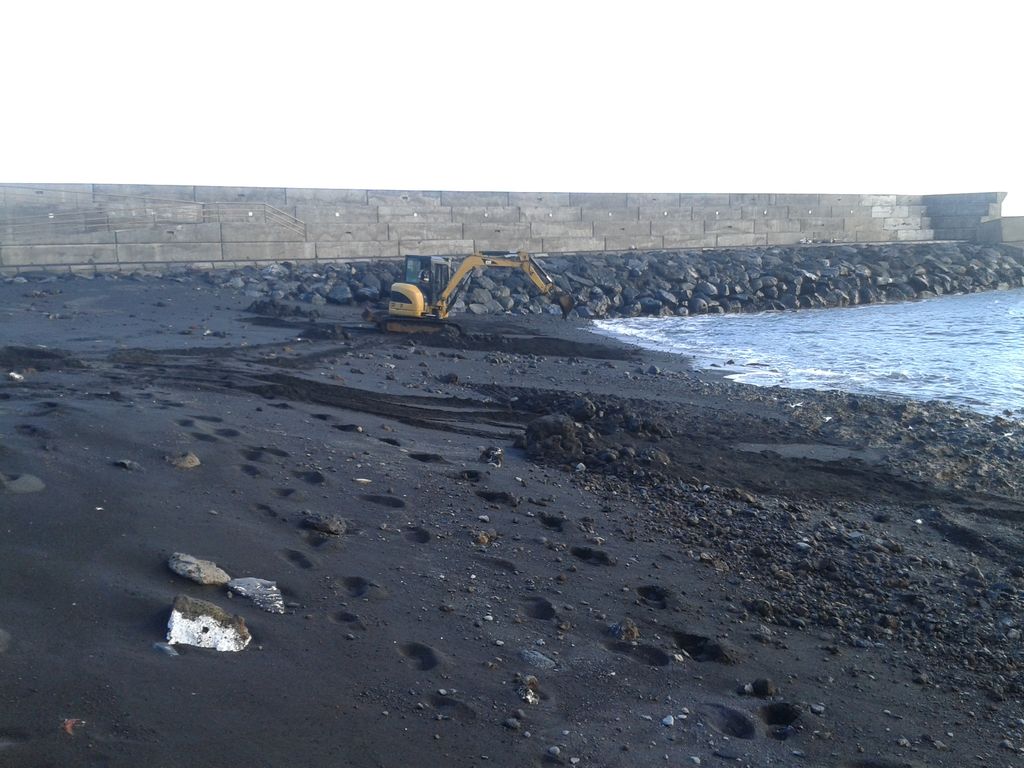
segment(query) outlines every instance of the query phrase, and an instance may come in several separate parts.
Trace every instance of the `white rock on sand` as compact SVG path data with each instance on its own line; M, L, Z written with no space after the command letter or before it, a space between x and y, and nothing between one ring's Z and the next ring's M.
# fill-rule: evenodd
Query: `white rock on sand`
M242 617L229 614L215 604L180 595L175 598L169 622L166 639L169 645L182 644L222 651L236 652L244 649L252 639Z

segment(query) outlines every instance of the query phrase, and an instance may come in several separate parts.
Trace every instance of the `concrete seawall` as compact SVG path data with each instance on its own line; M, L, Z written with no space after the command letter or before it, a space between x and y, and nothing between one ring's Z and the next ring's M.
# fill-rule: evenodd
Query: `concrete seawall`
M320 261L397 258L409 253L456 255L478 250L521 250L556 253L779 246L813 242L864 243L976 240L983 223L999 219L1004 193L937 195L743 193L699 194L473 192L176 186L0 184L0 269L11 272L43 268L82 270L130 270L156 264L192 264L203 267L274 261Z

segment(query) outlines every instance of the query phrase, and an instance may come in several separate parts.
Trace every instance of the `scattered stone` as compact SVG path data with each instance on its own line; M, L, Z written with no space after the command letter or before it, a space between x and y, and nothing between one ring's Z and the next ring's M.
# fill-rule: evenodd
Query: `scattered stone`
M275 582L253 577L231 579L226 585L230 591L252 600L256 606L265 611L277 614L286 613L282 595Z
M750 693L755 696L762 698L767 698L775 695L778 690L774 682L767 678L757 678L750 686Z
M187 452L180 454L165 456L165 460L173 466L179 469L192 469L200 466L201 462L198 456L192 452Z
M539 669L552 669L556 667L556 662L547 656L533 649L526 649L520 652L520 658L529 665Z
M226 585L231 579L230 575L211 561L199 559L193 556L183 553L174 553L168 560L168 567L177 574L203 585Z
M673 715L669 714L661 720L661 724L666 727L672 727L675 723L675 719Z
M154 650L168 656L175 657L180 655L178 651L171 645L167 643L157 642L152 645Z
M313 512L306 510L302 522L303 527L323 533L332 536L341 536L345 534L349 528L346 520L339 516L326 513L319 513Z
M251 642L251 636L242 617L229 614L215 604L183 595L179 595L175 599L168 625L166 640L171 645L182 644L228 652L242 651Z
M638 626L632 619L627 617L621 622L611 625L608 630L611 635L620 641L629 642L634 642L639 640L641 636Z
M484 547L488 546L499 538L497 532L492 529L490 530L473 532L472 539L476 545Z

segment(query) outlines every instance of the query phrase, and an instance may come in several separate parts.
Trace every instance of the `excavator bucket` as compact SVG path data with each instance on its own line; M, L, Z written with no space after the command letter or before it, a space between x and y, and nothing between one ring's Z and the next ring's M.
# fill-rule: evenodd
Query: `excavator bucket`
M575 308L575 302L572 296L568 293L562 293L557 300L562 312L563 320L567 320L569 313Z

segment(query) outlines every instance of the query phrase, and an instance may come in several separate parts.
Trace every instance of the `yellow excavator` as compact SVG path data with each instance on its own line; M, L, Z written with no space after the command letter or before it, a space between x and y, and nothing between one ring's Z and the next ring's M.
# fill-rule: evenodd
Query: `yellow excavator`
M558 301L564 320L575 305L571 296L559 288L531 255L523 250L517 253L485 251L474 253L464 258L452 273L452 260L448 257L409 255L405 257L405 281L391 284L387 313L370 313L368 317L384 330L404 333L435 332L453 326L448 320L450 309L473 270L479 268L511 268L523 271L543 295L555 291L559 293Z

